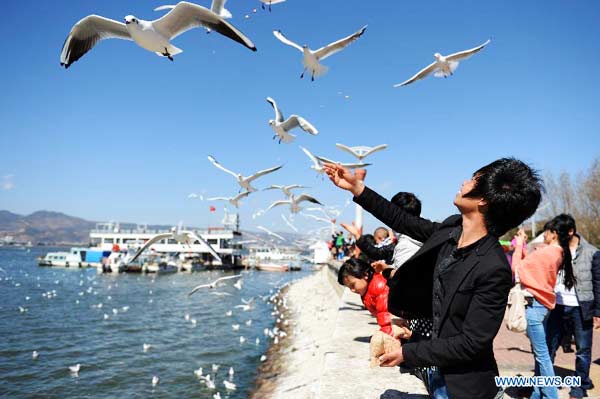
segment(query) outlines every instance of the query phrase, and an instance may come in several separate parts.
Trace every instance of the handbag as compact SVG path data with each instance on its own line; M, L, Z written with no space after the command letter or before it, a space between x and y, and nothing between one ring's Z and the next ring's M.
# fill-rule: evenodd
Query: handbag
M515 286L509 291L506 314L506 327L511 331L519 333L525 332L527 327L526 312L525 308L527 304L527 300L525 298L525 294L521 285L517 268L515 271Z

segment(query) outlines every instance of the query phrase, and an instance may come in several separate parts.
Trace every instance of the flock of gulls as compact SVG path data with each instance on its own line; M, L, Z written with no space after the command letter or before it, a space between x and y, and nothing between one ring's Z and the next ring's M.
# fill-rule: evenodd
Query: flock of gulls
M231 22L233 15L225 6L227 0L212 0L210 8L184 1L175 4L157 7L154 11L167 12L159 18L148 21L129 14L119 21L96 15L89 15L83 18L72 27L64 43L60 58L61 65L68 68L87 53L102 39L120 39L133 41L142 48L173 61L175 56L183 51L172 43L178 36L195 28L200 28L208 32L214 32L240 44L252 51L257 51L254 42ZM301 45L291 40L280 30L274 30L273 35L280 42L301 52L303 69L300 79L309 73L312 81L326 73L328 68L320 62L345 49L364 35L367 28L366 24L354 33L314 50L305 44ZM274 112L274 118L267 121L278 143L290 144L298 137L293 132L301 130L312 136L318 136L319 130L305 117L293 113L286 118L273 97L266 97ZM477 47L447 55L434 53L434 61L408 79L394 87L406 86L430 75L446 78L454 74L460 62L479 52L489 44L488 40ZM226 168L210 154L207 159L217 168L235 178L240 190L235 195L216 195L206 199L212 201L225 201L235 208L239 208L243 200L258 190L253 184L258 179L282 169L282 165L275 166L247 175ZM362 161L367 156L388 147L384 144L373 147L357 146L353 147L338 143L337 148L354 156L358 162L346 163L314 154L305 147L299 147L311 162L310 168L320 174L324 173L323 163L338 163L349 169L363 168L371 165ZM309 193L296 194L290 190L304 187L300 185L288 184L283 192L285 197L254 213L253 219L278 206L288 206L291 216L283 221L294 230L298 230L293 224L293 215L301 212L301 203L324 204ZM261 0L263 9L283 2L284 0ZM180 237L184 240L192 239L203 242L202 237L190 237L188 233L186 237ZM215 251L211 250L215 258L219 259ZM196 193L189 196L197 199Z
M170 61L184 51L172 43L178 36L195 28L200 28L209 33L215 32L255 52L257 48L252 40L228 20L233 19L233 15L225 6L226 0L213 0L210 8L184 1L171 5L165 5L155 8L157 12L167 11L162 17L149 21L129 14L119 21L96 15L89 15L83 18L72 27L64 43L60 56L60 64L67 69L91 50L99 42L105 39L121 39L135 42L138 46ZM281 30L274 30L273 35L280 42L301 52L303 69L300 78L309 75L313 81L327 72L329 68L320 62L346 48L365 34L367 26L363 26L358 31L315 50L306 45L300 45L286 37ZM295 190L308 188L299 184L269 185L261 190L280 190L285 197L270 204L266 209L257 211L253 218L276 207L287 206L291 216L305 210L321 211L324 217L302 212L307 218L334 224L329 213L322 208L301 208L302 203L324 206L322 202L308 193L296 193ZM307 118L293 113L286 118L273 97L267 97L266 101L272 107L275 117L267 121L274 134L273 139L285 144L293 142L297 136L293 133L301 130L311 136L317 136L320 132ZM260 190L253 185L259 178L279 171L284 165L273 166L248 175L233 171L223 166L214 156L209 155L208 160L216 168L234 177L239 192L232 196L223 195L206 198L211 201L225 201L235 208L239 208L243 199ZM434 54L434 61L408 79L392 86L397 87L405 86L432 75L446 78L454 74L460 62L479 52L489 44L489 40L477 47L447 55ZM335 147L355 157L357 162L345 163L314 154L304 147L299 147L310 161L310 168L322 175L324 163L336 163L350 169L363 168L371 164L364 163L364 158L387 147L385 143L374 147L360 146L349 146L338 143ZM165 238L171 238L188 245L201 242L207 246L215 258L220 260L218 253L199 235L189 230L173 229L170 233L160 234L149 241L128 261L133 262L154 243ZM195 287L187 294L191 296L206 289L217 295L232 295L218 289L230 283L241 291L243 278L241 274L219 278ZM210 389L216 389L216 377L219 365L214 364L211 369L213 373L204 373L202 368L193 371L197 378ZM276 303L272 314L278 316L278 322L287 325L277 306L287 307L280 297L274 295L264 300ZM264 330L264 334L276 343L287 334L278 327ZM254 309L256 298L246 300L234 307L244 312ZM222 380L225 390L236 390L236 385L232 381L235 369L229 368L229 380ZM271 10L272 5L282 3L286 0L260 0L262 8ZM273 237L284 240L282 236L262 226L256 227ZM75 376L81 371L81 365L77 364L69 367L69 372ZM290 219L282 215L284 222L293 229L297 230ZM152 350L153 344L143 343L143 353ZM161 382L159 376L153 376L151 382L154 387ZM185 320L196 326L196 320L185 314ZM33 350L32 359L37 360L40 354ZM233 323L232 329L237 332L241 325ZM56 292L45 292L47 298L55 296ZM228 310L224 317L233 315L233 310ZM239 336L240 343L246 342L246 337ZM213 395L213 399L220 399L220 392ZM27 312L26 307L20 307L21 314ZM105 312L104 320L112 316ZM115 308L112 315L118 314L119 310ZM245 325L251 325L252 320L247 320ZM191 198L204 198L195 194ZM260 339L256 338L255 343L259 345ZM260 360L266 360L264 354Z
M275 321L275 325L271 328L264 328L261 335L253 337L252 342L257 348L261 343L261 338L275 346L288 336L286 330L291 333L292 321L289 315L290 309L285 298L281 292L289 283L282 284L283 279L269 283L271 286L280 288L271 288L267 295L255 297L248 299L240 298L241 303L233 306L224 313L223 317L231 318L237 311L243 319L245 314L252 315L252 311L257 307L257 302L264 302L268 307L272 307L271 314ZM106 322L128 312L130 306L112 307L112 312L107 309L114 300L110 293L119 286L119 282L108 282L103 286L96 276L86 276L83 272L80 276L79 286L81 290L78 294L77 289L66 293L60 292L67 302L74 300L68 296L74 295L75 306L85 306L88 302L93 302L90 306L92 310L99 312L100 322ZM222 398L218 388L233 392L237 389L234 379L235 372L234 367L230 365L225 377L219 377L219 370L222 366L214 363L208 368L191 370L199 382L211 391L214 399ZM220 277L209 283L196 286L189 292L188 297L205 289L214 294L233 295L227 292L227 287L234 287L238 292L242 293L244 274ZM82 362L65 366L65 374L75 378L85 371L90 365ZM35 363L54 355L53 350L47 348L31 351L31 360ZM162 345L144 341L141 346L141 353L150 353L160 351ZM14 277L3 271L0 277L0 281L19 289L21 283L15 281ZM57 296L57 290L43 291L42 297L46 300L54 300ZM42 281L37 276L37 289L42 291L42 284L47 283L58 286L62 280ZM186 312L182 318L193 327L197 327L198 321ZM150 375L148 380L152 387L156 387L161 381L160 375ZM250 339L243 335L239 335L239 345L245 345L249 344ZM232 332L241 332L241 323L231 323ZM253 323L251 316L246 316L242 324L249 328ZM153 290L147 290L148 304L153 303ZM19 307L19 313L23 314L28 312L29 308L24 305ZM267 361L267 355L263 353L260 357L260 362ZM25 278L34 278L28 273L21 271ZM34 313L44 309L36 304ZM28 302L33 298L26 296L24 301ZM104 297L103 302L98 302L99 297ZM52 272L53 276L57 276L57 272ZM149 283L155 283L154 277ZM211 276L217 272L210 272Z
M252 51L258 50L250 38L226 20L234 16L224 7L227 0L213 0L210 9L193 3L183 1L173 5L166 5L155 8L155 11L170 10L160 18L150 21L143 20L131 15L124 16L123 22L96 15L86 16L73 26L63 45L60 58L61 65L68 68L87 53L102 39L119 39L133 41L140 47L173 61L174 56L184 52L170 42L180 35L194 28L203 28L208 32L214 31L244 46ZM355 33L315 50L310 49L308 45L300 45L289 39L279 30L273 31L273 35L282 43L297 49L303 54L302 63L304 68L300 77L303 78L306 72L310 72L312 80L326 73L328 68L319 62L344 49L359 38L365 33L367 26L363 26ZM433 74L437 77L447 77L453 75L460 62L480 51L491 42L489 38L485 43L473 48L461 51L445 56L437 52L433 55L436 60L410 78L394 87L405 86ZM269 5L283 2L286 0L261 0L264 9L264 3ZM316 129L313 128L305 131L316 135ZM274 100L272 104L278 113Z

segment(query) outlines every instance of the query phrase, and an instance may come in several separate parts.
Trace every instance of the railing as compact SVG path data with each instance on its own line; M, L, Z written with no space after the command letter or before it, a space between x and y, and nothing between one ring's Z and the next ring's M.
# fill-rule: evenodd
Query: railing
M121 228L116 231L108 229L91 229L89 234L157 234L168 233L172 230L148 229L123 229ZM234 234L234 230L227 230L223 228L206 228L208 229L191 230L200 235L213 234Z

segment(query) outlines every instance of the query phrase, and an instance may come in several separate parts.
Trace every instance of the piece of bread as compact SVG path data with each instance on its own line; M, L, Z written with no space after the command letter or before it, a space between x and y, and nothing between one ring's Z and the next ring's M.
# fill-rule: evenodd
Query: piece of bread
M393 352L400 349L401 345L399 340L385 333L378 329L371 338L370 343L370 367L373 368L379 366L379 357L385 353ZM397 331L394 331L397 326L392 326L393 331L395 336Z

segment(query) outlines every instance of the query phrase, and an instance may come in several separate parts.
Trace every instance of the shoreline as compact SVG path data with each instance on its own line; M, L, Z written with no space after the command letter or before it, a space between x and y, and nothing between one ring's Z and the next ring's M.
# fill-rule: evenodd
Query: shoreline
M331 299L339 298L328 279L328 271L326 267L285 287L276 294L273 301L280 314L276 315L282 322L274 324L288 335L275 344L273 338L266 354L267 360L259 366L255 387L248 398L254 399L265 398L292 398L305 399L318 397L326 351L336 322L339 302Z
M376 320L364 307L359 296L338 285L335 277L337 265L327 265L317 272L293 283L279 294L279 300L288 304L289 332L285 340L269 348L267 361L260 367L254 390L249 397L253 399L273 398L277 399L355 398L424 399L428 398L423 382L408 373L403 373L397 368L369 368L369 338L377 328Z

